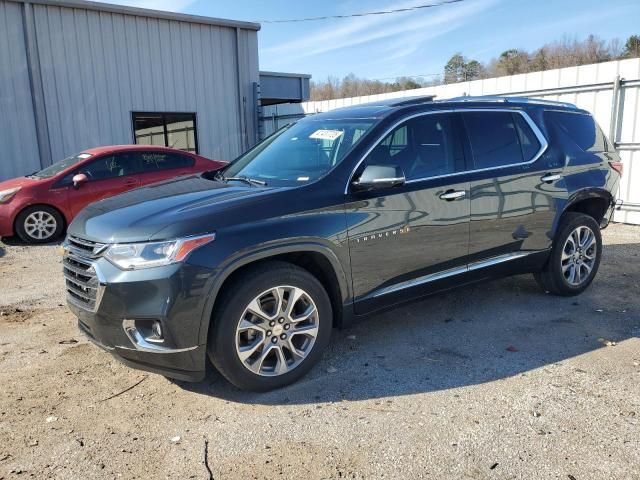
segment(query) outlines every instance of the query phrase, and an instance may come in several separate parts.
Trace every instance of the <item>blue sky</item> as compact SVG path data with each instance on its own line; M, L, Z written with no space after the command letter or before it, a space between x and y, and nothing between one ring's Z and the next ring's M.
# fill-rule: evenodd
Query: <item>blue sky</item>
M260 69L312 74L315 80L324 80L329 75L340 77L352 72L361 77L383 79L441 73L445 63L456 51L481 61L487 61L509 48L533 49L565 35L582 39L591 32L606 40L617 37L623 42L630 34L640 34L640 0L465 0L459 3L397 14L285 24L263 24L259 36ZM115 3L194 14L242 20L259 20L297 18L392 9L437 2L433 0L355 0L315 2L303 0L111 0Z

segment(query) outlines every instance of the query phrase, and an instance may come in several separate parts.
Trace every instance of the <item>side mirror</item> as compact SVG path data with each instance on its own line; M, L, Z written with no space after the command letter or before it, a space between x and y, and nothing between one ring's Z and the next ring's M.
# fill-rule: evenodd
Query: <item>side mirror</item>
M406 180L404 173L401 168L396 166L368 165L365 168L359 179L351 183L355 191L367 191L377 189L382 189L396 187L404 184Z
M74 189L79 189L82 185L88 181L88 177L84 174L83 173L79 173L79 174L74 175L72 179Z

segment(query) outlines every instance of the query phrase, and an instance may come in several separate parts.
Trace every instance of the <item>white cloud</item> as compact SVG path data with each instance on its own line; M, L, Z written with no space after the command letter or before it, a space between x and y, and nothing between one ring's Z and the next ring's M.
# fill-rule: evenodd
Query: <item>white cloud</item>
M356 17L329 25L299 39L264 49L260 53L275 61L312 56L387 39L390 45L384 47L384 53L388 53L387 59L396 59L405 57L415 52L424 42L447 33L473 20L475 15L495 5L500 0L478 0L448 5L436 8L386 15L366 17ZM422 1L411 1L400 3L393 3L385 8L404 8L423 3Z
M185 10L190 6L195 3L196 0L113 0L108 2L123 5L156 10L177 12L181 12Z

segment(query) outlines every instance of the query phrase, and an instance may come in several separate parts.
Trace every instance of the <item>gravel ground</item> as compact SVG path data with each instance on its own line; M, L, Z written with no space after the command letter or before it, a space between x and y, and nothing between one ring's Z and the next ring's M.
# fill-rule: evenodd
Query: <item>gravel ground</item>
M604 232L605 248L598 278L583 295L572 298L558 298L541 293L530 275L461 288L370 318L345 331L336 331L323 361L303 380L288 388L266 394L243 393L230 386L214 371L200 384L179 383L125 367L82 337L65 305L58 245L32 247L0 244L0 478L196 478L207 479L298 478L569 479L640 479L640 227L613 225Z

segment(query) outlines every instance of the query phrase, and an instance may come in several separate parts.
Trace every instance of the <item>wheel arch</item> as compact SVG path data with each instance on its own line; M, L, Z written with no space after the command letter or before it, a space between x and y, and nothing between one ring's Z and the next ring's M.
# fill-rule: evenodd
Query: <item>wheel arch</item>
M340 326L348 322L353 315L350 309L345 308L351 295L351 287L347 274L336 254L328 247L319 243L308 243L284 245L253 252L235 260L224 266L214 280L209 290L204 308L199 335L199 344L206 344L217 301L225 287L231 284L232 280L248 269L269 261L281 261L293 264L308 271L317 278L326 290L332 305L334 316L334 326Z
M57 211L61 217L63 221L63 232L67 228L70 223L70 219L68 219L66 214L64 210L57 206L49 203L34 202L32 203L28 203L22 206L16 213L13 219L13 225L14 233L18 234L17 233L17 225L18 219L22 213L26 210L30 208L37 207L47 207Z
M600 225L601 225L608 210L615 200L612 193L605 189L599 188L585 188L573 193L569 198L565 206L554 227L554 234L566 213L571 212L583 213L592 217Z

